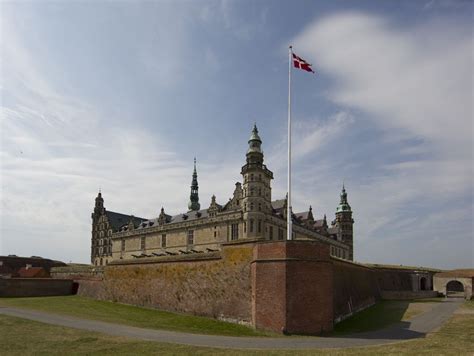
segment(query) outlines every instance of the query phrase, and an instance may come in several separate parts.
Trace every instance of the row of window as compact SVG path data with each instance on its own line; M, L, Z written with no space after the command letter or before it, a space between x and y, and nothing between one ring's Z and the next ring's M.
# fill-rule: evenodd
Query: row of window
M248 203L250 204L245 203L244 206L244 212L248 211L246 210L253 211L254 211L255 206L253 202ZM258 203L258 211L262 211L262 203ZM270 204L268 204L269 210L270 208Z
M105 232L103 231L99 231L101 232L94 233L94 237L97 238L101 238L105 237ZM107 232L107 236L110 237L112 236L112 230L108 230Z
M92 246L97 246L108 245L110 244L110 240L106 239L101 239L97 240L93 239L92 242Z
M97 224L95 227L95 231L103 230L108 228L109 226L109 224L107 223L99 223L101 224Z
M250 182L251 181L254 181L255 179L254 180L254 175L252 172L249 177ZM262 180L262 175L260 174L258 175L256 180L257 180L260 181ZM248 175L244 176L244 183L248 182L247 181L247 176Z
M337 247L335 246L331 246L330 251L332 256L335 256L339 258L347 259L348 257L348 251L345 250Z
M254 232L261 233L262 231L262 220L249 219L249 234ZM274 236L274 226L268 226L268 235L270 240L273 240L275 236L279 240L284 240L284 230L281 228L276 229L276 234L278 235ZM237 240L239 236L239 226L238 222L230 225L230 240ZM194 230L188 230L187 235L187 239L186 241L188 246L194 245ZM167 245L167 238L166 234L161 234L161 247L166 249ZM144 251L146 248L146 236L141 236L140 243L140 249ZM125 239L121 239L121 251L125 251ZM248 223L244 222L243 228L245 233L247 231L247 224ZM214 233L214 237L217 237L217 232L215 229Z
M166 234L162 234L161 239L161 246L162 248L166 248L167 244L167 238ZM141 250L145 250L146 248L146 236L142 236L140 242L140 246ZM121 250L122 252L125 251L125 239L122 239L121 242ZM194 240L193 236L193 232L194 231L190 230L192 237L192 241ZM189 243L189 236L190 236L188 231L188 245ZM193 244L193 243L194 242L190 243Z
M262 196L262 189L260 186L257 190L257 188L250 187L252 188L249 188L249 194L247 194L247 188L244 188L243 192L244 192L243 196L246 197L258 196ZM269 193L267 191L264 195L267 197L269 196ZM259 192L257 193L259 194L255 195L255 191Z
M237 223L235 224L231 224L231 240L237 240L238 238L239 232L238 225ZM188 230L187 237L187 245L190 246L194 245L194 230ZM161 239L161 247L166 249L167 245L167 238L166 234L162 234ZM142 236L140 242L140 246L141 250L145 250L146 248L146 236ZM121 239L121 251L125 251L125 239ZM215 229L214 233L214 237L217 237L217 232ZM260 220L258 224L261 224ZM217 226L214 228L217 229Z
M100 265L99 266L107 265L108 264L108 260L107 259L103 260L101 257L100 259L96 259L94 262L94 265L96 266Z
M99 255L110 255L112 251L111 250L111 246L105 246L101 247L93 247L92 251L92 255L94 256Z

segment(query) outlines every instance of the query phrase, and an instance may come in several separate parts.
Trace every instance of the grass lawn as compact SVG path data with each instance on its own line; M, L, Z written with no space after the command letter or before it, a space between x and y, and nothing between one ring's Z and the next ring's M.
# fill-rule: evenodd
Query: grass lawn
M220 321L214 319L189 315L174 313L122 304L96 300L78 296L61 296L56 297L12 298L0 298L0 305L15 307L32 309L59 314L64 314L81 318L97 320L145 328L187 332L192 333L237 336L267 336L271 334L260 332L246 326Z
M389 326L391 324L402 321L406 321L420 314L428 311L437 305L437 303L442 302L444 298L429 298L431 299L404 301L381 301L374 305L337 324L334 329L333 335L342 335L350 333L361 332L375 330Z
M278 335L258 331L245 326L219 321L213 319L163 311L116 303L96 300L78 296L62 296L58 297L10 298L0 298L0 305L31 309L60 314L64 314L81 318L85 318L146 328L206 334L238 336L259 336ZM332 334L337 335L374 330L382 328L396 322L408 320L413 317L432 308L438 302L443 300L439 299L407 301L383 301L337 324Z
M474 348L474 313L460 313L454 315L440 330L429 335L425 338L381 346L346 349L322 350L286 351L257 350L253 351L218 349L185 346L161 343L139 341L96 333L45 324L27 320L0 315L0 338L2 355L36 355L40 354L51 355L88 355L92 354L109 355L150 355L154 354L179 355L271 355L397 355L471 355ZM474 302L469 302L464 308L470 312L474 308Z

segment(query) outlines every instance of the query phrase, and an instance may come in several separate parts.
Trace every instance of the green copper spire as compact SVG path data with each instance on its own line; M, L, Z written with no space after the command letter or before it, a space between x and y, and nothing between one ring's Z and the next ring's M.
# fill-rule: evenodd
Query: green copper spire
M188 207L190 211L198 211L200 208L198 190L197 172L196 169L196 158L194 158L194 169L192 177L191 191L190 196L190 200L188 204Z
M258 134L258 130L256 125L255 123L250 137L248 142L249 146L247 153L255 152L262 153L261 148L262 141Z
M351 210L351 208L347 200L347 194L345 189L344 182L343 184L342 191L340 195L340 203L338 206L336 210L336 213L341 212L350 212Z

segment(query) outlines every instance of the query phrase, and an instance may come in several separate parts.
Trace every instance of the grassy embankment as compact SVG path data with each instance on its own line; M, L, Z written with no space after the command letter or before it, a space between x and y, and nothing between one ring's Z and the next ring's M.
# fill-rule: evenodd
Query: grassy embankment
M270 334L257 331L249 327L232 323L220 321L214 319L202 317L169 312L104 301L100 301L88 298L77 296L63 296L57 297L13 298L0 298L0 305L37 310L47 312L67 315L80 318L96 320L144 328L155 329L204 334L235 336L265 336Z
M185 346L162 343L138 341L124 338L108 336L103 334L50 325L27 320L0 315L0 327L1 349L2 355L31 355L35 354L60 355L96 354L105 355L128 355L132 354L149 355L155 354L178 355L224 355L228 356L239 355L371 355L391 354L396 355L471 355L474 348L474 301L467 302L461 311L457 313L438 331L429 335L425 338L381 346L346 349L325 350L283 351L257 350L232 350Z
M437 305L437 303L442 302L444 298L431 298L429 299L424 299L408 301L382 301L337 324L336 325L333 334L338 335L368 331L380 329L388 326L396 322L407 321L420 314L428 311Z
M195 333L236 336L265 336L270 334L257 331L245 326L218 321L213 319L163 311L110 302L100 301L78 296L64 296L60 297L10 298L0 298L0 305L31 309L83 318L122 324L138 327ZM408 302L404 301L382 301L371 307L336 325L334 333L336 335L380 329L396 322L405 321L431 308L443 299L432 299Z

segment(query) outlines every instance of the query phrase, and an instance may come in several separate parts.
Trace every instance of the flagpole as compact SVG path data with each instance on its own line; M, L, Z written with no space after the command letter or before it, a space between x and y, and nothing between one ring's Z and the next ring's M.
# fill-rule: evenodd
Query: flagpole
M288 186L287 209L287 240L292 240L292 217L291 210L292 212L291 203L291 75L292 53L292 46L289 46L289 52L288 75Z

